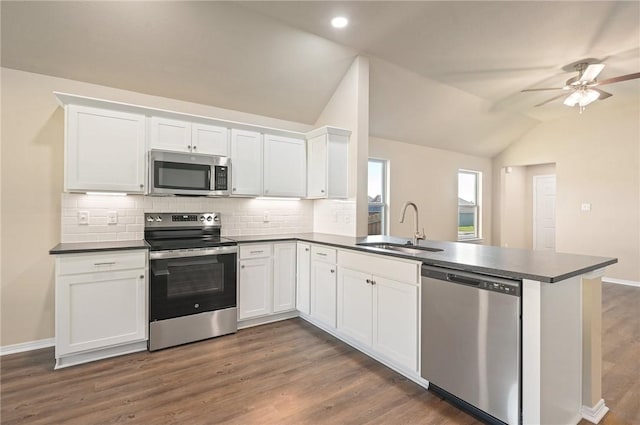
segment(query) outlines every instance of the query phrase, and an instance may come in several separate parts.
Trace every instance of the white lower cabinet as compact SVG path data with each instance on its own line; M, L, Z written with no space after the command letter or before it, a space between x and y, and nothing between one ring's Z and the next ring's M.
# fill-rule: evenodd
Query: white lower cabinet
M115 253L67 254L59 256L56 260L56 291L55 295L56 313L56 368L63 367L120 354L146 349L147 329L146 251L128 251Z
M336 287L337 279L335 259L336 255L336 250L322 247L311 246L311 272L310 276L311 296L311 305L310 314L312 318L332 328L336 328Z
M391 259L387 257L368 255L345 251L339 251L338 258L337 328L339 332L371 349L375 353L381 354L395 364L414 372L418 372L419 312L419 263ZM380 276L382 274L389 276L398 276L406 280L400 281Z
M240 320L270 314L272 310L271 303L272 291L271 268L271 257L266 258L250 259L240 260L239 280L238 291L238 316Z
M240 244L239 249L238 299L238 317L239 321L262 317L295 310L296 298L296 243L292 242L280 243Z
M296 268L296 309L305 314L310 314L310 274L311 260L310 245L305 243L297 243Z

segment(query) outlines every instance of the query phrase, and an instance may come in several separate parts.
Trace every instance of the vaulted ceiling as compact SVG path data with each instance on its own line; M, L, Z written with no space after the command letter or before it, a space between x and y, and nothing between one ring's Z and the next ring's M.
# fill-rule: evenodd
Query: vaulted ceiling
M317 2L313 1L199 2L1 2L2 66L264 115L313 125L355 57L360 54L370 57L370 135L485 156L495 155L541 121L579 113L558 100L541 107L533 107L556 92L521 93L522 88L560 86L574 74L568 65L587 58L607 64L600 79L640 71L640 2L504 2L500 1L468 2L429 1L421 2ZM640 101L640 82L636 80L606 86L613 97L590 105L583 117L600 110ZM351 19L348 27L337 31L327 23L338 13Z

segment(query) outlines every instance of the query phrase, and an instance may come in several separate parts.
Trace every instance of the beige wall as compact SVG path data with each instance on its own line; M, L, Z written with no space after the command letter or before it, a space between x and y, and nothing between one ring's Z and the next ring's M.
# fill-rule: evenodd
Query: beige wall
M59 91L232 120L298 131L308 131L312 126L152 96L15 70L2 68L2 99L1 191L2 195L1 218L2 237L1 246L1 346L54 337L54 261L47 251L60 242L61 210L61 193L63 189L63 110L56 102L52 92Z
M457 169L477 170L483 172L482 211L482 232L485 244L491 244L491 213L492 169L491 159L461 154L454 152L409 144L396 141L370 137L369 144L369 157L388 160L390 185L389 204L389 212L390 234L394 236L412 237L414 229L413 212L408 212L405 223L399 223L401 207L405 201L410 200L416 203L420 212L420 226L424 228L427 239L453 241L457 240Z
M367 160L369 133L369 61L367 57L358 56L344 77L315 123L315 127L330 125L341 127L352 131L349 147L349 162L348 183L349 201L315 200L314 229L319 232L338 234L352 236L367 234Z
M555 175L555 164L540 164L525 166L511 166L508 174L505 169L500 170L500 177L503 202L501 206L503 219L500 223L502 236L501 246L506 247L526 249L533 249L533 176L548 175Z
M640 172L640 106L636 103L624 104L617 107L597 103L591 106L582 114L575 113L567 118L542 123L495 158L493 163L496 186L500 180L499 175L504 172L501 167L555 162L557 181L556 217L556 251L590 255L617 257L620 263L609 268L605 276L636 281L640 281ZM502 188L495 186L494 209L494 240L495 245L502 244L503 238L501 225ZM581 212L581 203L592 203L592 212Z

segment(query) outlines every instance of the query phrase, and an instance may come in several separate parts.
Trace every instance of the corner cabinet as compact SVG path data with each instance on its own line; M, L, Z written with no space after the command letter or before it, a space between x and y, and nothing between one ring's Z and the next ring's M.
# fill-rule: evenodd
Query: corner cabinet
M107 191L131 193L145 193L145 169L146 119L145 115L74 105L66 105L65 113L65 191Z
M56 259L56 287L55 291L56 319L56 343L55 347L56 369L86 362L147 349L147 329L148 325L147 302L146 251L115 252L71 254L59 255Z
M297 139L266 134L264 136L264 166L263 195L268 196L295 197L306 197L306 176L307 172L306 161L306 141L303 139Z
M349 138L351 131L329 127L324 127L307 134L308 142L308 154L307 159L308 169L307 198L328 198L339 199L348 197Z

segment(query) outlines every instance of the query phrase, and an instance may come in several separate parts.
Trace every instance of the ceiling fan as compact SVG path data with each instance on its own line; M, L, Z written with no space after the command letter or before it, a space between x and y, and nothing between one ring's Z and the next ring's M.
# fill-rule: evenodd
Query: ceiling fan
M571 107L578 105L581 114L587 105L599 99L603 100L613 95L596 87L609 84L640 78L640 72L611 78L599 82L596 78L606 65L598 63L581 62L574 65L578 75L567 80L565 86L556 88L541 88L525 89L521 92L529 92L553 90L562 90L566 92L535 105L535 108L544 105L565 96L564 104Z

